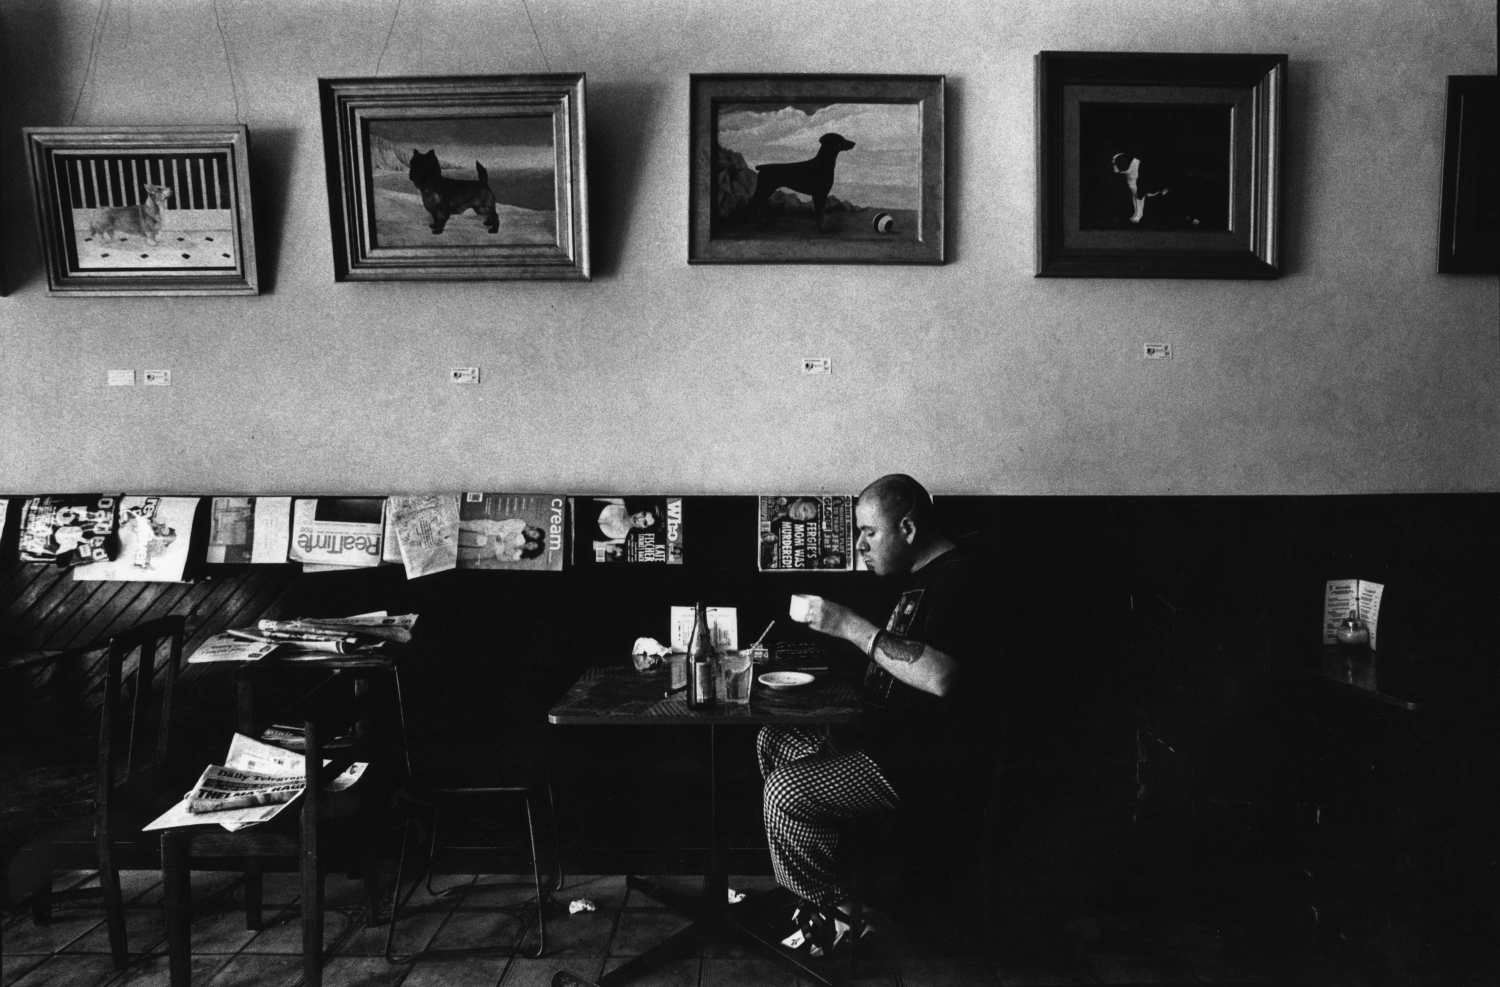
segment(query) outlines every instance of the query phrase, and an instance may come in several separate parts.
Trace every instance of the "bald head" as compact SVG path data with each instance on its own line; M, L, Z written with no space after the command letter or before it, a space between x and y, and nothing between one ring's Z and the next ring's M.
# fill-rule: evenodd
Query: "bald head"
M922 485L908 474L888 474L873 481L861 493L859 499L868 503L885 516L896 522L908 517L921 529L929 534L933 534L934 511L931 497Z
M891 474L877 479L863 490L855 506L855 518L858 536L856 547L868 568L880 575L897 575L917 569L952 545L936 526L931 498L925 489L911 477L903 474Z

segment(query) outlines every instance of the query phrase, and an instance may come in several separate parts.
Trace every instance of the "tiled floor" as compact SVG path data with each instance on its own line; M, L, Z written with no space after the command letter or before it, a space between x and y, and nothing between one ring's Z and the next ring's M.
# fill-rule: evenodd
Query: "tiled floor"
M436 898L420 885L398 921L395 950L409 956L393 964L384 958L385 926L365 926L360 883L342 878L329 879L324 983L332 987L444 987L549 985L555 972L566 969L590 982L684 924L649 898L628 892L622 877L574 877L557 896L548 914L545 958L530 959L514 952L521 922L503 908L524 900L528 890L520 880L487 876L435 877ZM1080 949L1046 962L1021 965L924 948L888 925L873 934L858 984L885 987L937 987L941 985L1004 985L1010 987L1093 984L1270 984L1272 980L1228 967L1211 943L1183 942L1170 964L1153 963L1141 957ZM167 984L167 966L160 883L154 871L124 872L132 966L121 972L112 968L98 899L60 905L50 926L36 927L25 913L5 916L3 987ZM244 929L242 885L236 875L194 874L193 983L215 987L292 987L300 982L300 945L295 874L266 876L266 927L258 933ZM739 985L795 987L799 978L734 944L712 944L643 982L664 985ZM764 877L735 879L736 888L755 889L768 885ZM569 914L568 902L589 899L597 910ZM89 883L93 874L71 875L74 885ZM472 955L474 947L494 947L490 955Z

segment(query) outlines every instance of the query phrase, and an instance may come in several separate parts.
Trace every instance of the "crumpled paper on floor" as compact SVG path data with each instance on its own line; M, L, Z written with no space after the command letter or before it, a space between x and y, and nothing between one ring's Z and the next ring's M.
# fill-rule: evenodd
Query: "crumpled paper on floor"
M570 901L568 909L570 915L575 915L584 912L593 912L597 911L597 906L591 899L585 898L578 898Z
M727 888L727 898L729 904L737 904L743 902L746 896L745 893L732 888Z

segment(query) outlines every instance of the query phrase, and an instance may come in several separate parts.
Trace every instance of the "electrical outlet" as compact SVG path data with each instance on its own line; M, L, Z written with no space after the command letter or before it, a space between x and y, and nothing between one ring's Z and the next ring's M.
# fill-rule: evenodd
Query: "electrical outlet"
M148 386L167 386L171 384L171 371L166 369L153 370L149 369L143 371L143 383Z
M450 369L450 382L456 384L478 384L480 380L480 367L455 367Z
M816 375L831 374L831 359L824 357L818 358L803 358L802 363L802 373L806 375Z
M1145 359L1156 360L1171 360L1173 355L1170 343L1145 343L1143 346L1143 355Z
M134 386L136 382L135 369L109 369L106 373L106 380L107 386Z

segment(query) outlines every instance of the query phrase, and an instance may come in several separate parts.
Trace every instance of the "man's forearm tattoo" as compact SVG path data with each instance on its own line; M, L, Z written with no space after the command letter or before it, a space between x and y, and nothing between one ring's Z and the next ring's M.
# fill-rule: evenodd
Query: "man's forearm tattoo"
M913 664L920 658L925 650L924 644L881 630L875 637L871 649L871 657L884 656L888 661L904 664Z

